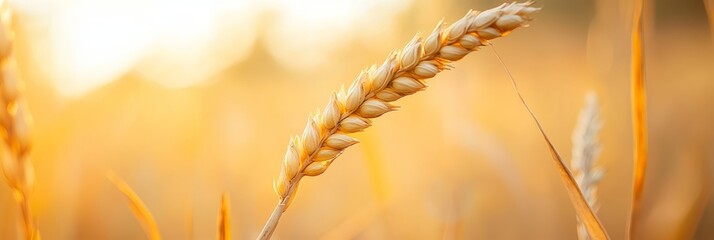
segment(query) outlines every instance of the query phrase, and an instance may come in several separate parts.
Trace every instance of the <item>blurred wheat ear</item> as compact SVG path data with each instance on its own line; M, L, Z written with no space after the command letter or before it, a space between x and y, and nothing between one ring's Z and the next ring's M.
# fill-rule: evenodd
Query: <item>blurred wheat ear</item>
M148 238L152 240L160 240L161 238L159 230L155 220L153 216L144 203L129 185L127 184L112 172L107 172L106 176L128 200L132 211L137 220L138 220L144 229L146 233Z
M597 136L602 126L602 123L599 117L599 109L595 93L589 93L586 97L586 101L585 105L581 111L572 136L572 152L571 169L581 191L587 202L592 209L597 213L597 186L602 178L604 173L603 169L595 166L596 161L600 154L601 148L598 142ZM580 240L589 240L590 238L586 228L582 221L578 217L578 236Z
M12 16L6 0L0 3L0 103L2 107L0 114L0 124L2 128L1 134L5 144L2 148L2 166L4 174L10 186L13 190L15 198L19 205L22 216L22 227L26 239L40 239L39 232L35 225L30 206L30 197L34 184L34 168L29 156L29 151L31 147L31 141L30 126L32 121L26 104L24 100L24 83L18 78L12 51L13 39L13 33L10 28Z
M231 238L230 210L230 204L229 199L227 193L223 193L221 200L221 206L219 214L218 227L218 240L230 240Z
M393 52L382 65L369 68L362 72L347 90L343 89L333 94L324 111L308 118L307 125L301 137L293 137L288 145L280 174L274 184L274 188L279 197L279 201L257 239L269 239L274 231L282 214L294 199L300 180L305 176L317 176L323 173L342 152L346 148L357 143L349 134L362 131L371 125L373 119L396 109L391 103L403 97L426 89L425 80L433 77L442 70L450 68L447 64L458 60L487 43L491 39L508 35L514 29L527 25L532 15L540 9L531 6L532 2L506 4L481 12L469 11L464 17L447 27L443 23L439 23L434 31L425 38L415 37L400 51Z
M643 27L642 25L644 0L634 0L635 5L633 12L633 20L631 34L631 76L632 90L631 88L633 126L634 146L634 155L633 194L630 218L628 221L628 237L632 238L636 237L636 224L640 209L644 187L645 174L648 160L647 151L647 135L646 112L646 101L645 80L643 74L644 63L643 62L643 39L642 41Z

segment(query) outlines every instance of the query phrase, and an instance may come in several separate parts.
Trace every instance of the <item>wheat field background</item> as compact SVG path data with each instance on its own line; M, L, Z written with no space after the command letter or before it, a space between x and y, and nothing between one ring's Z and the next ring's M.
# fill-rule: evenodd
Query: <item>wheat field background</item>
M9 2L14 12L15 50L19 74L25 82L25 99L34 118L32 158L35 168L35 186L30 203L43 239L142 239L146 236L120 192L105 176L109 170L129 184L152 212L164 239L216 239L222 192L229 194L232 236L236 239L254 239L277 202L271 181L279 174L285 148L291 136L302 132L307 115L326 103L332 91L350 83L365 66L382 62L391 50L403 46L418 32L429 33L440 19L452 23L470 9L487 9L503 3L489 0L301 1L212 1L14 0ZM347 150L321 177L303 179L296 201L284 215L272 239L577 239L575 214L539 132L518 99L505 72L490 48L485 46L429 81L428 91L399 100L400 110L376 119L369 130L355 135L361 142ZM631 1L599 0L590 1L540 0L535 5L543 7L529 27L493 42L555 146L570 161L571 135L588 92L597 93L603 125L598 139L602 149L598 164L606 170L598 191L598 216L613 239L625 239L632 193L633 145L630 105L630 51ZM645 71L648 99L649 162L643 203L634 239L714 239L714 204L711 197L714 166L714 32L703 1L647 0L644 8ZM0 185L0 239L20 238L19 212L9 186Z

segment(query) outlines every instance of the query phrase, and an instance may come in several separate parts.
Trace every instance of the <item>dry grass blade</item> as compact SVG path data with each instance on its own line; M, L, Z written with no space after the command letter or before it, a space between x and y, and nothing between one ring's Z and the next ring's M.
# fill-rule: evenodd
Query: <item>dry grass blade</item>
M597 213L597 188L599 183L603 176L604 172L602 168L595 166L596 161L600 154L601 148L598 142L597 136L602 126L602 123L599 117L599 112L596 95L591 93L586 96L586 104L581 111L574 132L573 130L572 141L573 145L572 152L571 169L584 197L592 209ZM578 232L578 238L581 240L586 240L590 239L586 228L582 221L578 218L578 224L577 228Z
M628 237L633 238L636 234L636 221L639 214L643 191L644 187L645 173L647 165L647 137L646 114L646 106L645 83L643 73L643 64L642 23L644 0L634 0L635 3L633 15L631 57L632 104L634 145L634 169L633 194L630 218L628 222Z
M221 206L219 214L218 227L218 240L231 240L231 235L230 212L230 204L228 196L226 193L223 193L221 200Z
M714 45L714 0L703 0L708 19L709 23L711 38L712 38L712 42Z
M521 102L535 122L547 145L557 169L573 205L576 211L577 216L584 224L591 238L596 240L605 239L610 239L606 231L597 216L587 202L576 181L560 155L546 134L542 126L530 108L521 94L515 80L503 61L496 51L495 47L491 45L495 54L507 73L516 92Z
M30 197L34 184L34 169L29 154L31 143L30 125L32 121L26 104L24 100L24 84L17 76L13 53L13 33L10 28L12 17L7 1L1 1L0 6L0 103L2 107L0 113L0 134L4 142L1 150L2 155L0 160L5 177L13 191L15 199L19 206L22 218L22 227L25 239L39 239L39 232L35 225L33 215L30 208Z
M161 238L159 230L157 225L153 216L143 202L130 186L120 179L112 172L108 172L106 175L109 180L117 187L128 200L133 213L144 229L149 239L154 240L160 240Z
M448 68L448 63L459 60L469 53L486 44L489 40L507 35L516 28L527 25L532 15L540 9L531 6L532 2L506 4L481 12L470 11L461 19L447 27L443 23L439 23L434 31L425 38L415 37L400 51L392 53L385 62L378 66L374 66L362 72L349 88L333 94L324 111L309 118L302 135L292 138L287 149L280 174L274 183L274 188L279 197L279 201L257 239L269 239L274 231L281 216L293 200L301 179L306 176L320 176L346 148L359 142L349 134L362 131L371 125L373 119L398 108L390 103L426 88L425 80Z
M682 164L689 162L690 167L694 170L685 171L688 176L696 176L693 181L700 183L697 193L690 205L691 206L679 222L676 233L675 239L695 239L696 235L697 229L701 227L700 223L710 201L712 192L712 184L711 173L708 162L704 154L693 151L684 152L679 162ZM687 184L690 185L696 186L696 184ZM681 201L677 203L681 205Z
M187 239L190 240L194 239L194 235L193 218L193 214L192 207L189 203L189 205L186 209L185 220L184 224L185 223Z

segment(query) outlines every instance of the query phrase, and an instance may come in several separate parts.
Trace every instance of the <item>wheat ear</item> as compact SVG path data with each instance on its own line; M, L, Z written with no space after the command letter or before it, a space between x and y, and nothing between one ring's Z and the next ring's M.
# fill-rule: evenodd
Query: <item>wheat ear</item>
M12 56L13 34L10 28L11 24L11 11L4 0L0 5L0 102L2 106L0 113L0 124L2 128L1 134L5 144L2 157L3 172L14 192L15 198L19 204L22 215L22 221L26 239L39 239L39 233L35 227L30 207L30 196L34 183L34 169L28 154L31 147L31 139L30 130L31 120L23 94L24 83L17 77L14 60Z
M581 111L572 136L572 156L571 169L578 184L587 202L593 210L597 211L597 186L602 178L604 173L603 168L594 166L601 152L601 148L598 142L597 136L602 126L602 123L599 117L599 108L597 102L597 96L593 93L586 95L586 103L584 107ZM585 226L578 218L578 236L580 240L589 240L590 238Z
M488 40L507 35L516 28L526 25L531 19L531 15L539 10L530 2L504 4L498 7L481 12L469 11L464 17L447 27L443 23L439 23L433 32L423 40L417 36L400 51L393 52L381 65L372 67L363 71L346 91L343 87L338 93L333 93L323 112L309 117L302 135L293 137L288 145L280 174L274 182L274 188L279 197L278 203L257 239L269 239L276 227L280 217L294 198L300 181L305 176L317 176L323 173L344 149L359 142L347 134L362 131L371 125L371 120L398 108L390 103L402 97L426 89L425 79L431 78L441 71L449 68L448 63L460 59L470 52L486 44Z

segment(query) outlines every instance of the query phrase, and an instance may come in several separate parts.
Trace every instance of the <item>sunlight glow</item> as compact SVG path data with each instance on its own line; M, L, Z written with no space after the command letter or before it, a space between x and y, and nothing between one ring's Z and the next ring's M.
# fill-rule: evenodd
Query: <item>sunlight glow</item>
M70 0L66 2L54 2L50 0L36 0L20 3L18 8L30 18L28 44L34 57L44 74L62 95L78 97L118 79L134 76L157 83L168 88L180 88L207 84L219 78L215 76L228 67L244 60L252 53L257 39L263 40L266 50L282 65L293 70L311 70L323 63L347 44L356 35L380 35L383 41L393 35L386 31L395 18L406 8L408 0L401 0L386 2L375 0L306 0L302 1L282 0L255 1L243 0L128 0L124 1L114 0L95 1L89 0ZM375 22L385 23L374 27Z
M79 96L113 81L121 78L134 69L144 78L170 88L186 87L203 83L213 75L247 56L256 38L254 23L255 11L249 12L251 6L243 1L215 1L209 2L194 0L175 1L159 0L137 1L87 1L79 0L63 6L50 14L50 39L45 48L50 50L51 61L46 73L51 79L59 92L68 96Z
M365 1L353 0L308 0L302 1L276 0L274 4L278 19L274 26L268 28L267 39L268 49L273 56L286 66L298 70L306 70L313 68L329 59L329 55L346 44L348 39L364 30L370 30L368 26L360 25L362 19L367 17L372 19L371 23L378 22L389 22L406 7L405 0L397 1L389 1L369 0Z
M84 93L108 83L128 71L141 56L150 40L150 30L146 24L142 24L142 19L137 17L137 13L133 7L128 4L92 4L88 2L70 7L56 16L50 35L52 42L53 69L56 86L61 93L69 95L76 95Z
M173 88L186 87L203 83L215 73L248 56L256 38L253 17L247 10L250 6L234 2L212 3L201 1L184 1L180 2L163 0L159 5L163 6L172 5L171 9L157 7L159 17L155 18L158 32L152 50L152 54L142 62L138 69L141 75L166 87Z

